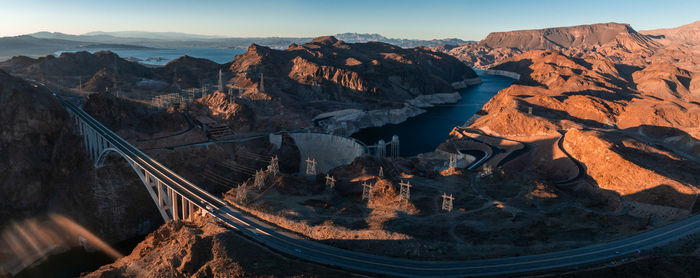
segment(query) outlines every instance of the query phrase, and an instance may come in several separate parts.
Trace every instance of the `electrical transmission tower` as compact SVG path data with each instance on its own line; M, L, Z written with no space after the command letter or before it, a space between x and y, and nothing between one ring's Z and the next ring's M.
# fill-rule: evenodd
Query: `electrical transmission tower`
M236 192L236 198L237 202L241 203L245 201L247 198L247 187L242 184L238 186Z
M371 198L371 191L373 187L373 185L372 184L365 181L362 185L363 185L362 201L363 200L370 200Z
M326 185L330 187L331 188L333 188L335 184L336 181L335 178L327 174L326 177Z
M279 172L279 161L277 156L273 156L275 157L272 157L270 164L268 168L270 173L274 176L276 176Z
M480 174L480 177L485 177L491 175L493 172L493 166L492 166L488 164L484 164L484 165Z
M263 187L264 183L264 178L262 169L258 171L256 171L255 176L254 183L254 187L259 190Z
M401 198L407 201L411 200L410 199L410 190L411 184L410 186L410 181L408 182L401 181L400 184L400 194Z
M449 168L454 169L456 168L457 164L457 155L455 154L450 154L449 161Z
M307 157L306 164L306 175L316 175L317 173L317 163L315 159L310 159L312 158Z
M265 91L264 88L264 77L262 71L260 74L260 85L259 90L260 92L264 92Z
M445 193L444 192L442 196L443 200L442 205L442 210L447 211L452 211L453 207L453 200L454 198L452 194L449 195L449 196Z
M384 177L384 173L382 165L381 167L380 165L379 170L378 177Z

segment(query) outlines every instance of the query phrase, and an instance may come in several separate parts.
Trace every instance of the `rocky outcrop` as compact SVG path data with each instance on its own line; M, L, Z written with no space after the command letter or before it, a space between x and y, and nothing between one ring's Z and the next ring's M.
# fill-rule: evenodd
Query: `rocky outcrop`
M550 49L555 50L573 48L589 48L620 41L622 37L629 38L641 42L649 41L644 36L636 32L629 24L611 23L602 23L598 24L584 25L565 27L561 27L532 30L527 30L503 32L495 32L488 34L486 38L479 42L481 45L492 48L514 48L522 51Z
M109 243L119 242L148 232L162 221L150 197L134 172L123 159L108 159L106 167L95 171L82 145L82 138L75 134L65 109L44 87L36 87L20 79L0 71L0 143L0 190L5 193L0 195L0 233L3 239L0 243L0 257L44 256L40 253L66 246L44 246L38 250L49 230L35 227L24 227L23 234L17 234L18 228L11 225L29 218L41 228L43 222L38 219L50 212L65 216ZM25 239L15 242L11 240L12 236ZM68 236L58 234L51 237ZM0 262L0 269L4 267Z
M324 130L341 134L349 134L360 128L399 122L423 112L422 108L433 104L457 101L460 97L454 90L480 83L478 76L469 68L451 56L421 48L405 49L385 43L374 42L362 43L346 43L330 36L316 38L308 44L292 45L286 50L276 50L254 44L249 47L247 52L236 57L225 75L231 77L227 85L233 96L218 92L202 100L203 104L217 117L239 127L244 126L271 131L278 129L292 130L312 125L311 121L326 113L351 109L362 110L344 118L341 123L331 121Z
M162 111L154 112L151 107L140 103L125 99L118 98L110 94L104 93L89 94L86 98L86 102L83 108L88 113L109 128L115 131L126 130L134 131L144 135L148 135L158 132L176 132L187 128L187 122L183 114L173 109Z
M192 57L186 55L184 56L169 62L165 66L156 68L154 70L161 80L172 82L175 80L180 88L197 88L201 87L204 80L210 79L215 77L220 69L225 69L227 65L222 65L206 59Z
M639 32L649 36L662 45L649 59L654 63L671 63L681 68L695 72L700 72L700 20L696 22L674 28L666 29L648 30Z
M602 188L615 191L631 200L648 204L674 207L689 211L693 208L697 198L696 194L700 191L694 186L699 183L700 179L685 179L679 182L674 177L685 174L673 168L685 164L677 160L672 165L655 163L651 163L652 156L644 158L642 153L634 153L638 151L643 151L657 153L662 153L662 151L652 146L646 146L641 142L633 139L620 136L607 135L599 132L570 130L565 138L564 145L574 158L586 165L587 174ZM684 167L693 167L691 163ZM670 159L675 156L667 154Z
M699 24L695 22L678 28L654 30L637 32L629 24L608 23L529 30L490 33L485 39L476 43L467 43L456 46L449 46L433 47L434 50L451 54L471 66L486 69L524 52L532 50L555 50L572 57L606 59L616 63L621 63L638 66L644 66L655 63L672 63L685 69L693 71L699 71L698 51L700 46L698 42L697 31Z
M161 67L149 67L122 58L110 51L103 51L92 53L82 51L73 53L67 52L55 57L51 55L37 59L20 56L0 63L0 68L16 75L29 76L34 79L48 81L64 87L77 88L82 84L82 90L92 92L111 92L118 90L129 92L142 89L162 91L166 89L175 90L187 88L200 88L205 80L212 82L219 70L228 67L208 60L186 56L176 59ZM143 88L144 83L157 83L159 86L147 86ZM145 95L151 95L150 91Z
M510 87L500 91L482 110L470 126L488 134L521 140L538 136L558 136L565 134L561 147L582 164L593 185L616 193L628 200L655 206L671 207L688 211L693 208L700 190L697 185L700 181L693 177L700 164L698 149L700 142L700 131L696 128L700 123L700 98L691 91L691 84L697 76L672 64L662 63L639 67L614 63L607 59L574 58L555 51L532 50L516 56L492 68L492 70L519 76L519 80ZM536 159L553 159L548 156Z
M46 202L57 188L49 189L57 175L66 175L60 171L68 171L70 168L56 169L55 161L61 157L55 157L57 151L57 143L61 137L66 124L67 114L60 104L45 90L34 87L20 79L11 76L0 70L0 121L3 125L0 129L0 173L0 187L4 193L0 197L0 223L4 223L8 220L40 210L46 206Z
M104 266L94 272L82 275L84 277L331 277L352 276L352 274L330 269L320 266L278 255L242 237L235 232L221 227L206 220L200 220L195 223L186 223L175 221L170 221L151 234L133 250L131 254L118 260L112 264Z

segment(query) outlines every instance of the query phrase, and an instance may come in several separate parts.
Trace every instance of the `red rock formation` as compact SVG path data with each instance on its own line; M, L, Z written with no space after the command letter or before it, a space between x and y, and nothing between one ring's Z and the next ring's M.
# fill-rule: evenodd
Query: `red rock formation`
M459 46L443 47L434 48L434 50L451 54L469 65L481 68L487 68L495 64L499 64L515 55L531 50L557 50L568 56L584 58L605 58L613 62L639 66L645 66L652 63L671 63L691 71L698 71L700 47L697 30L700 25L696 22L691 24L671 29L665 29L637 32L627 24L611 23L541 29L491 33L483 40L477 43L467 43Z
M669 206L689 210L693 208L700 190L697 186L700 182L693 173L698 170L700 138L700 97L690 91L691 84L698 76L670 64L652 64L643 68L613 63L609 59L575 58L553 51L532 50L516 56L492 68L518 73L522 76L514 85L499 92L482 110L483 115L470 126L495 135L520 139L543 135L555 136L560 132L566 132L563 147L577 160L584 164L586 172L596 186L613 191L632 200L649 204Z
M235 58L230 68L234 75L232 81L239 87L244 87L246 91L258 89L260 81L260 73L264 74L264 92L274 98L284 101L292 99L311 101L336 101L373 102L391 100L403 101L423 94L444 93L454 92L451 83L477 77L475 73L451 57L422 48L404 49L392 45L374 42L368 43L348 44L331 37L321 37L303 45L291 46L286 50L280 51L252 44L247 52Z
M194 223L187 223L172 221L167 223L151 234L133 250L131 254L118 260L112 264L104 266L94 272L84 275L84 277L284 277L346 277L352 274L315 265L280 256L238 235L233 231L218 226L205 220Z

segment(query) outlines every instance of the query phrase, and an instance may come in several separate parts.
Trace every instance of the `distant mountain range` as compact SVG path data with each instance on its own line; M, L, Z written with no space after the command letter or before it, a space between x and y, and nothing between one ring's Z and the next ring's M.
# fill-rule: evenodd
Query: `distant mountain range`
M107 50L119 48L139 49L146 48L197 47L208 48L233 49L245 49L253 43L277 49L285 49L292 44L301 44L311 41L312 37L265 37L231 38L216 36L200 35L172 32L147 32L137 31L103 32L91 32L80 35L75 35L56 32L39 32L26 35L0 38L0 61L19 55L32 56L41 56L51 54L57 51L77 49L102 49ZM445 44L458 45L467 42L459 39L446 39L424 40L389 38L376 34L343 33L335 36L339 39L351 43L375 41L383 42L406 48L410 48L419 46L432 47Z

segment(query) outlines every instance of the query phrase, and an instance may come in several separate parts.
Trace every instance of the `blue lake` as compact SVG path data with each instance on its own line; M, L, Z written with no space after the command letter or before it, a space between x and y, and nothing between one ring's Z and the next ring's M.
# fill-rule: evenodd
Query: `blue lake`
M499 76L482 74L482 71L476 71L484 83L469 87L460 91L462 98L458 103L441 105L430 108L424 113L398 124L390 124L379 127L365 128L350 136L368 145L376 144L381 138L386 142L390 142L393 135L399 135L401 156L413 156L421 153L434 151L437 146L446 140L453 127L462 125L488 102L498 91L511 85L515 79Z
M113 52L123 58L128 58L130 57L138 59L140 63L152 65L164 65L173 60L186 55L199 58L203 58L222 64L232 61L236 55L242 54L247 50L243 49L227 49L205 48L186 48L163 48L141 49L121 49L117 48L113 49L91 49L69 50L60 51L56 52L56 56L61 54L59 53L68 52L87 51L92 53L104 50L108 50Z

